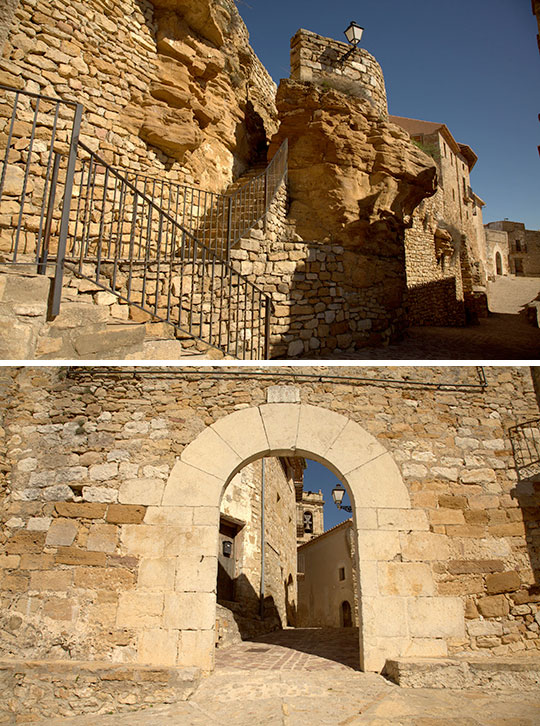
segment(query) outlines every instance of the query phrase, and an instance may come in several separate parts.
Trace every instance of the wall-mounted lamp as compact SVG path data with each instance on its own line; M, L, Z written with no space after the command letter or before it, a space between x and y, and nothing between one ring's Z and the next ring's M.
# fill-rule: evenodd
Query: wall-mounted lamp
M334 502L338 508L338 509L346 511L352 513L352 506L346 505L342 505L342 502L345 492L344 488L339 484L332 490L332 495Z
M364 27L359 26L356 22L352 21L344 32L348 42L352 45L352 48L339 59L338 62L341 63L345 62L354 52L357 48L362 38Z

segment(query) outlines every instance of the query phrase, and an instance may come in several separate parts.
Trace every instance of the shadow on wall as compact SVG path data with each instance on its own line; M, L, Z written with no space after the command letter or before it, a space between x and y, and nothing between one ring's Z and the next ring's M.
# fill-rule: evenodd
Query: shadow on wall
M450 277L409 288L407 295L409 311L409 321L411 326L453 326L460 327L466 325L466 314L464 302L457 299L456 282L456 277Z
M218 604L230 611L242 640L249 640L259 635L281 629L283 625L272 595L264 598L263 613L260 612L260 594L255 590L246 576L242 574L232 579L219 562L218 567L218 591L217 600ZM222 593L226 593L226 597L232 596L232 600L224 599Z
M519 592L515 592L515 602L520 605L532 602L540 602L540 475L525 479L520 479L511 493L512 498L517 500L523 519L528 554L533 572L534 581L533 585L524 585Z

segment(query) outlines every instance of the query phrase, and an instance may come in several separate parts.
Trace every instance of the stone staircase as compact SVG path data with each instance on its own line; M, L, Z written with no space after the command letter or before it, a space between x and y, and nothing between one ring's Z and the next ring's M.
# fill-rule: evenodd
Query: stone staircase
M172 326L162 322L153 322L150 314L123 302L116 296L90 281L67 273L64 279L63 298L60 314L53 320L46 319L52 280L50 276L34 274L26 265L4 266L0 267L0 359L7 360L87 359L92 360L174 360L218 359L224 357L221 352L189 336L180 333Z
M237 203L234 202L241 190L258 177L263 175L267 166L265 162L258 162L251 167L224 191L224 197L233 200L229 219L226 205L221 204L210 209L202 218L195 235L203 239L211 240L210 247L223 259L228 259L228 238L227 231L229 227L233 230L247 230L253 226L253 219L261 216L261 212L265 206L264 185L263 181L254 188L250 194ZM231 248L237 248L241 240L237 238L232 240Z

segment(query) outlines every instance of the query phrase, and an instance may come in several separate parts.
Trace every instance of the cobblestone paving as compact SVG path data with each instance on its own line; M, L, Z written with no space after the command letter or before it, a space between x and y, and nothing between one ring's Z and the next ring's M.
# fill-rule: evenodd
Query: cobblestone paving
M404 340L389 347L363 348L354 353L337 352L331 359L380 360L533 360L540 358L540 329L532 326L520 312L526 303L532 301L540 292L540 278L498 278L496 282L490 284L488 290L489 303L491 314L489 318L480 320L478 325L472 325L464 328L454 327L414 327L409 329ZM315 354L309 354L310 359L318 359Z
M233 646L218 653L216 670L203 681L189 702L169 705L138 712L113 715L95 715L46 721L48 726L210 726L216 724L227 726L382 726L537 726L540 722L540 694L527 692L467 691L424 689L403 689L374 674L362 673L355 669L358 657L357 631L289 630Z

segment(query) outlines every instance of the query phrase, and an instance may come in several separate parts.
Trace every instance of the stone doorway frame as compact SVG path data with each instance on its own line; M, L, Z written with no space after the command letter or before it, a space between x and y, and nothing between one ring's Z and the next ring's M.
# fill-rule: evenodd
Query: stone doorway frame
M324 408L298 403L267 403L228 414L204 430L185 448L168 478L160 505L149 507L143 525L135 525L124 541L127 551L148 560L146 566L168 568L175 572L174 587L163 593L163 607L160 619L140 628L137 662L173 666L195 666L209 672L214 667L218 535L221 497L232 478L246 465L264 456L300 456L318 461L338 476L348 493L353 507L353 526L357 555L360 664L362 670L380 672L388 658L424 655L445 655L446 639L464 632L463 602L458 598L435 597L433 578L429 558L422 550L429 549L432 536L425 511L412 509L408 492L393 456L369 433L349 418ZM119 603L118 626L136 607L146 610L149 593L139 587ZM412 554L402 557L404 545ZM411 542L410 535L422 538Z

